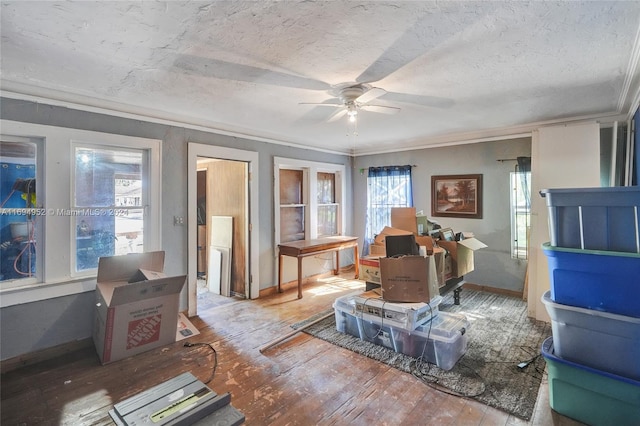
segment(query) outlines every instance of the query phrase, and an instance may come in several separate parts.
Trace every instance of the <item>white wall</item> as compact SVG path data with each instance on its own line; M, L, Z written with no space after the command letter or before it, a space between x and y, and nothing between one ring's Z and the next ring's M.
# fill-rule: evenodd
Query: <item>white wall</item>
M549 290L550 284L546 257L541 248L542 243L549 241L548 215L546 201L539 194L541 189L561 188L600 187L600 125L594 121L585 123L570 124L540 128L532 134L532 163L531 222L529 272L528 307L529 316L546 321L550 320L545 308L540 300L545 291Z

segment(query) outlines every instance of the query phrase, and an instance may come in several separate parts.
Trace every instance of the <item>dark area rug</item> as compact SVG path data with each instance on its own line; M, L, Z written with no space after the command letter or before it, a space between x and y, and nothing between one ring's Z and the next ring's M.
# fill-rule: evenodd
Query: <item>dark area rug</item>
M384 363L413 375L436 389L459 396L471 398L526 420L532 416L545 365L540 349L542 343L551 333L551 324L527 318L527 303L518 298L464 289L462 293L461 305L454 305L452 294L447 295L438 309L442 312L454 312L464 314L471 324L467 331L468 349L452 369L445 371L421 359L411 357L363 340L357 337L337 331L334 315L302 330L310 335ZM297 329L322 316L324 312L292 326Z

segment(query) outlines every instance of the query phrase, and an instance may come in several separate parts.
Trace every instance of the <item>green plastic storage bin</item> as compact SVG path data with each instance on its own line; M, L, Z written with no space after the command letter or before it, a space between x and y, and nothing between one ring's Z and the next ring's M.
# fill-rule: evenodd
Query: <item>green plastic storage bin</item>
M541 352L547 364L550 407L557 412L591 426L638 426L640 422L640 382L600 371L583 365L565 360L555 355L553 348L553 337L549 337L543 343Z

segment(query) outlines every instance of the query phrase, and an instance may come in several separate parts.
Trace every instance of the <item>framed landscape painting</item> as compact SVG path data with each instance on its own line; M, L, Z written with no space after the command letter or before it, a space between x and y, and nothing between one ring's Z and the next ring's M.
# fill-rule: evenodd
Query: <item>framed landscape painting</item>
M480 219L482 218L482 174L470 174L466 175L443 175L431 177L432 189L431 197L432 201L432 216L437 217L450 217Z

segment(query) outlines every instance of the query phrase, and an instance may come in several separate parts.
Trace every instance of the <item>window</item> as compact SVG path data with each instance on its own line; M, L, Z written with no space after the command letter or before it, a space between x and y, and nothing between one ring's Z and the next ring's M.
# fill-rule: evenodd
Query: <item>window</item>
M71 218L76 231L75 240L75 272L97 268L99 257L142 252L144 245L144 201L147 197L143 190L143 170L146 163L146 154L144 150L127 150L119 148L75 146L75 157L74 194Z
M17 138L3 137L0 143L0 281L19 280L37 277L37 266L36 221L41 219L41 211L36 208L36 180L38 169L37 144L24 139Z
M386 226L390 226L391 207L413 207L412 193L411 166L370 167L367 180L367 210L365 244L365 253L368 245L372 243L376 235Z
M317 238L344 234L342 212L344 188L344 166L338 165L280 158L275 158L274 165L276 184L274 189L276 204L276 243Z
M0 155L1 171L0 206L0 265L3 271L0 279L1 307L91 290L95 284L96 267L100 256L161 249L160 204L161 195L160 140L1 120L2 132ZM28 214L9 214L29 207Z
M280 233L280 242L289 242L305 239L305 213L306 207L305 198L305 192L303 188L304 175L302 170L281 169L279 172L280 176Z
M318 233L319 238L338 234L338 204L335 197L335 173L319 172L317 175L317 193L318 211L317 215Z
M510 175L511 200L510 204L511 208L511 233L512 237L511 252L511 257L517 259L528 259L528 242L530 222L530 172L511 172Z

